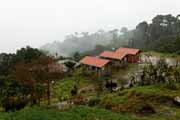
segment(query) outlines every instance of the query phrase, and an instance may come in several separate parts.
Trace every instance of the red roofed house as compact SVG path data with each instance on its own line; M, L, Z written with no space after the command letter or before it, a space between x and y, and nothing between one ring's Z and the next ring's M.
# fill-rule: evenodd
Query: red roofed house
M140 59L140 49L130 48L120 48L116 50L116 53L123 53L127 54L127 61L130 63L137 63Z
M97 58L99 57L93 57L88 56L84 57L81 61L80 59L80 63L84 65L86 68L86 72L89 73L95 73L99 76L105 75L106 74L110 72L110 61L105 59Z
M109 59L112 63L113 66L118 67L122 67L126 65L127 61L127 55L124 53L118 53L109 51L105 51L99 55L101 58Z

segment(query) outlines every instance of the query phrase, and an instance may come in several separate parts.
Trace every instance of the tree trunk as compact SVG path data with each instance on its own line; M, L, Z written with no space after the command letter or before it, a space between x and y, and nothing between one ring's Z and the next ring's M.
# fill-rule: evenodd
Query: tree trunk
M47 93L48 101L48 105L50 105L50 80L48 80L48 86Z
M111 94L113 92L112 83L112 79L111 81L111 86L110 84L111 88L110 87L111 90Z

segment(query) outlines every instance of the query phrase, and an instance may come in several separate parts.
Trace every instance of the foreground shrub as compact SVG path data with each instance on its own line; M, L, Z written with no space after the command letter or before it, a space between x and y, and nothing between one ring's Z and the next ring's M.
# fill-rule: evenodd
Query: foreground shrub
M3 99L2 102L2 106L6 112L8 111L12 111L19 110L23 108L28 104L29 100L26 98L17 99L19 98L14 99L13 97L11 98Z
M110 109L115 105L112 103L113 99L114 96L110 94L106 96L101 100L100 105L106 108L106 109Z
M97 97L93 97L95 98L90 99L88 103L89 106L96 106L100 103L101 99Z
M178 90L177 86L176 85L176 84L171 82L171 83L168 84L167 82L164 87L171 90Z

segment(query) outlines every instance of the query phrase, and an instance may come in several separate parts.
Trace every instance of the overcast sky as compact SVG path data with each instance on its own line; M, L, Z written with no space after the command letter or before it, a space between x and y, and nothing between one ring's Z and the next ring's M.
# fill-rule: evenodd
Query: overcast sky
M138 23L144 20L149 21L157 14L171 14L176 15L180 13L180 0L0 0L0 52L13 52L17 49L24 46L29 45L33 47L39 47L44 44L56 40L62 41L66 35L76 32L94 32L100 29L109 30L116 28L120 29L120 28L124 26L130 29L134 28Z

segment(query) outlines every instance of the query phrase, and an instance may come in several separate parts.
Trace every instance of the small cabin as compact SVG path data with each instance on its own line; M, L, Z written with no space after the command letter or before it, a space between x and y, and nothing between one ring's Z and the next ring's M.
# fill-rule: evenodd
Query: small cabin
M111 61L113 67L123 67L127 65L127 55L124 53L118 53L109 51L106 51L102 52L99 56L102 58L107 59Z
M120 48L116 50L116 53L122 53L120 54L125 53L127 54L127 59L128 63L138 63L140 60L140 51L141 53L140 49L132 48Z
M100 77L110 73L111 65L109 60L104 59L96 57L87 56L80 60L80 63L83 64L84 68L85 68L85 72L89 74L93 74L93 73Z

